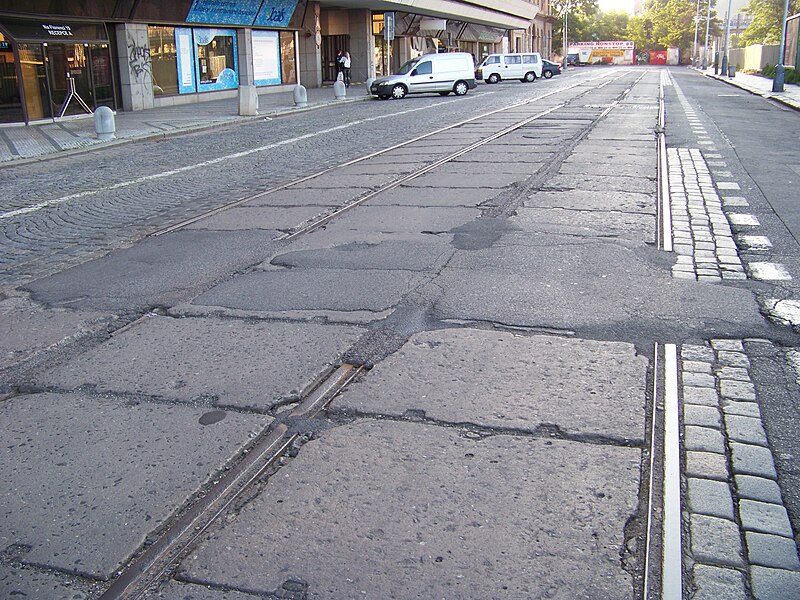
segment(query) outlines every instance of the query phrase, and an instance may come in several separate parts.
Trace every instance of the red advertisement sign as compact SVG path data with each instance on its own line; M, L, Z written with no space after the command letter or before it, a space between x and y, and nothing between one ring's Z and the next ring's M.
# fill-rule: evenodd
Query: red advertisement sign
M650 64L659 65L667 65L667 50L662 50L660 51L650 51Z

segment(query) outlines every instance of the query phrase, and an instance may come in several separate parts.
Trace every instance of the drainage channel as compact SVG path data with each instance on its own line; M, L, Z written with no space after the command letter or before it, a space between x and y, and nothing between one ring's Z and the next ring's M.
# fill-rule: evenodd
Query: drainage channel
M125 569L110 588L101 596L99 600L134 600L142 597L183 555L186 550L220 515L273 465L300 436L286 424L280 423L264 433L248 451L218 482L170 526L137 558ZM289 414L289 419L311 418L325 408L365 367L345 364L337 369L294 409Z
M156 237L173 232L228 210L322 176L326 174L370 159L395 150L409 146L420 141L494 115L528 105L598 80L607 78L608 74L604 73L546 93L467 119L386 148L322 170L261 192L243 197L196 216L151 233L148 237ZM395 187L428 171L433 166L428 166L422 171L414 172L401 177L399 181L392 182L368 196L371 197L380 192ZM489 138L476 142L476 147L498 138L501 134L494 134ZM611 83L629 75L631 71L627 71L607 82ZM505 133L525 125L521 123L517 127L511 126ZM292 232L279 239L291 238L296 233ZM368 198L362 198L357 200L359 204ZM453 158L449 158L438 164L442 164ZM590 93L591 89L580 95ZM562 108L563 104L555 108Z

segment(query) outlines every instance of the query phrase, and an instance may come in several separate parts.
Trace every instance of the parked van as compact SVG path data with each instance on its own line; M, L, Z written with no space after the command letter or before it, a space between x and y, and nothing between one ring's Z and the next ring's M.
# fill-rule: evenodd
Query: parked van
M497 83L502 80L516 79L525 82L532 82L542 76L542 58L538 52L526 53L490 54L481 64L476 73L476 79L484 80L488 83Z
M459 96L465 95L469 90L476 87L474 62L471 54L460 52L455 53L441 53L424 55L403 64L396 74L375 79L370 88L370 93L382 99L392 98L401 99L407 94L436 92L445 96L452 92Z

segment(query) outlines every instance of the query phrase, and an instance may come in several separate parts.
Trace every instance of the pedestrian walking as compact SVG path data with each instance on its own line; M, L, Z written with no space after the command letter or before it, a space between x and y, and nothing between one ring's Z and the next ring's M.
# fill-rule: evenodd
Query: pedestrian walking
M343 79L342 70L342 66L343 52L342 50L338 50L336 55L335 60L336 75L335 80Z
M351 79L350 77L351 65L351 58L349 52L345 51L342 60L342 69L344 82L346 87L349 88Z

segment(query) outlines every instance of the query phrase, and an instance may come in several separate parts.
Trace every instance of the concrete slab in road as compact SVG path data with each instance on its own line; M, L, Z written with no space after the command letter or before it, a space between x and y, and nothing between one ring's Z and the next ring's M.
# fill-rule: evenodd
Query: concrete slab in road
M572 436L593 435L643 443L644 433L647 362L631 344L574 339L554 336L520 336L509 333L466 329L453 329L416 334L397 352L376 365L360 383L351 386L334 402L333 407L361 413L402 416L411 411L423 411L426 418L448 423L471 423L533 432L543 424L551 425Z
M4 297L0 293L0 370L10 367L66 340L75 339L80 336L104 329L107 323L113 321L113 316L107 313L74 311L67 309L50 309L32 302L24 296L10 296Z
M486 172L480 173L472 172L468 174L441 172L435 170L405 183L403 187L410 187L414 188L425 187L452 189L489 188L504 188L516 182L525 180L527 175L492 172L490 168Z
M70 394L39 394L15 397L0 403L0 480L4 481L0 502L0 549L14 544L31 548L20 557L23 562L106 579L144 543L146 537L188 500L210 476L218 471L256 434L272 421L269 417L223 412L224 418L206 426L199 421L208 409L176 405L168 406Z
M474 207L502 192L495 188L471 188L467 190L459 190L432 188L418 188L412 189L405 187L399 187L379 194L367 201L369 206L384 206L388 205L407 206L424 206L428 207L445 206L457 206Z
M396 306L407 293L423 282L425 276L412 271L360 270L340 269L317 269L307 268L255 272L239 276L218 286L194 299L190 306L207 312L215 307L252 314L269 315L288 313L299 316L334 316L340 320L349 320L349 313L357 313L359 323L365 319L377 319L385 317L384 312ZM369 313L365 318L362 313Z
M200 220L185 228L189 230L195 229L204 230L228 231L237 230L264 230L269 231L276 237L280 234L280 230L286 230L296 226L320 214L325 209L317 205L300 207L263 207L241 206L229 209L207 218Z
M633 595L632 577L623 567L626 522L637 511L641 452L634 448L499 435L480 440L465 438L455 429L411 423L364 421L327 431L301 448L299 455L275 475L259 496L241 508L236 519L212 534L182 564L178 575L181 579L268 594L290 579L303 587L309 600L340 598L579 598L630 599Z
M447 232L473 220L480 216L481 211L475 208L447 207L382 206L361 205L338 218L326 226L327 230L333 232L345 231L358 232L395 232L410 233L433 232ZM437 189L433 192L443 195L462 196L467 201L471 199L471 189L459 190L441 190ZM402 187L401 191L413 197L420 192L416 189Z
M618 192L608 191L601 194L592 191L580 190L571 190L569 191L538 191L531 195L524 201L523 206L529 208L557 208L579 210L611 210L655 215L656 209L654 198L647 194L634 192Z
M106 310L136 310L149 309L154 306L168 306L184 300L196 290L263 260L273 246L272 234L261 230L224 232L183 230L171 234L143 240L133 246L29 284L24 288L32 293L34 300L53 306L67 306L71 308Z
M654 215L614 210L581 210L554 208L519 208L510 222L524 231L563 231L575 235L576 231L583 230L585 236L596 237L617 237L653 243L655 239L656 224Z
M96 348L78 356L66 364L40 376L40 384L69 389L91 384L97 391L149 395L172 401L189 402L199 400L217 405L266 410L282 400L295 397L308 387L355 342L361 332L356 327L332 326L297 323L271 323L192 318L151 317Z
M441 295L433 311L437 318L488 321L513 326L554 328L588 333L609 338L632 340L645 333L648 341L667 334L674 336L707 335L711 329L720 337L760 337L768 335L769 329L751 292L738 288L673 279L668 269L656 266L655 259L671 259L660 254L647 261L645 248L635 251L618 243L580 241L562 236L511 233L490 248L456 254L433 284Z
M560 174L553 177L544 184L543 189L572 189L605 192L611 191L618 192L641 193L649 194L655 199L656 187L655 173L652 173L652 177L641 176L637 177L629 177L619 176L573 174Z

